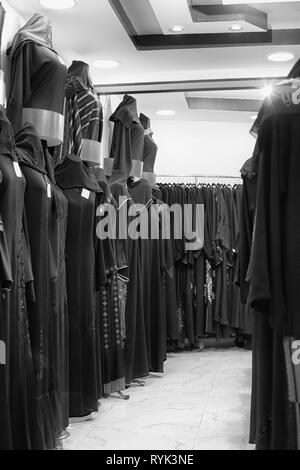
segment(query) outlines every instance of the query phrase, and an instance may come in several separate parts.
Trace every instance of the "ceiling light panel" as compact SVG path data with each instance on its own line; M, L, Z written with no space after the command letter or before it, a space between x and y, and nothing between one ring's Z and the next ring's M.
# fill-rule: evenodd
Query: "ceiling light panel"
M267 57L268 60L272 62L287 62L291 61L295 59L295 55L293 53L287 52L281 51L283 52L278 52L270 54Z
M169 28L169 30L170 32L175 33L180 33L184 31L186 29L182 26L180 25L176 25Z
M173 110L160 110L156 112L157 115L162 116L173 116L177 113Z
M116 68L120 66L120 62L115 60L107 59L101 59L93 62L93 66L96 68L101 69L112 69Z
M234 24L229 27L229 31L234 32L239 32L243 31L244 28L243 25L239 24Z
M77 4L77 1L75 0L40 0L40 5L47 9L60 10L64 10L72 8Z

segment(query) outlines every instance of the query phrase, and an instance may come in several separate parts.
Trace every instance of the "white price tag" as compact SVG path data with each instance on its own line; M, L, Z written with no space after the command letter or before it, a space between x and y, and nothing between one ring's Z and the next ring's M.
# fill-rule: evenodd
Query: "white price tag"
M18 178L22 178L22 173L18 162L13 162L13 165L15 173Z
M47 197L51 199L52 197L52 192L50 183L47 183Z
M86 190L88 189L83 189L82 192L82 194L81 194L83 198L88 199L89 199L90 195L90 191Z

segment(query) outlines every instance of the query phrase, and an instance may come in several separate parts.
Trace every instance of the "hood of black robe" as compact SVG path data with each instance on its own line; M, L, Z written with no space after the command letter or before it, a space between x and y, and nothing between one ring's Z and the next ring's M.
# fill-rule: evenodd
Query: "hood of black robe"
M122 101L110 118L110 121L114 122L114 127L111 150L111 158L114 158L114 164L112 174L109 180L109 185L121 185L126 186L127 181L132 168L132 146L131 131L134 124L139 122L137 111L137 105L136 100L128 95L125 95Z
M150 118L145 115L142 113L140 113L140 117L139 118L141 123L145 130L147 130L151 128L151 123Z
M139 121L137 110L137 104L136 100L132 97L128 95L124 95L124 97L122 101L110 118L110 121L115 122L119 121L125 126L131 128L134 123L138 123Z
M158 151L158 147L150 135L146 136L145 135L144 148L144 152L143 157L144 167L143 169L144 173L154 173L155 171L155 165Z
M5 155L16 161L17 161L17 157L15 145L15 141L11 124L7 118L5 110L3 106L0 106L0 155Z
M66 190L69 189L86 189L92 192L99 193L103 192L96 180L95 176L92 171L87 168L82 160L78 157L74 155L69 155L55 170L55 177L57 185L62 189Z
M73 61L72 64L68 70L66 89L66 96L68 97L73 96L77 93L81 91L88 90L96 94L95 90L93 86L89 65L84 62L80 61Z
M153 132L151 128L151 123L150 118L141 113L140 116L140 121L143 126L145 130L144 150L143 155L143 160L144 164L143 171L145 173L154 173L154 169L157 155L158 151L158 145L154 142L153 137Z
M37 13L32 16L24 26L18 31L14 37L11 47L8 47L7 54L11 60L12 57L20 46L28 42L34 42L46 47L56 52L53 48L52 39L52 33L51 20L43 15Z
M44 150L40 139L34 127L30 123L26 123L23 127L15 136L15 140L18 158L20 163L28 166L42 173L47 174L45 165Z

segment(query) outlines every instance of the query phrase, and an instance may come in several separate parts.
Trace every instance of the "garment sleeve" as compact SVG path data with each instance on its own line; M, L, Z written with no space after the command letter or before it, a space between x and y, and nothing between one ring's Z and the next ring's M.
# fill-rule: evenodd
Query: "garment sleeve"
M99 291L107 282L104 251L103 242L103 241L99 239L97 240L96 251L96 290Z
M10 80L11 86L9 94L7 109L7 115L13 127L14 133L18 132L22 125L22 110L32 93L31 86L31 74L34 73L33 66L33 50L30 43L23 45L13 58L11 64L11 73Z
M247 277L247 273L250 260L251 245L252 239L252 231L251 216L249 210L249 204L247 188L247 183L244 179L244 185L243 185L241 206L240 217L240 224L239 247L239 257L238 264L239 262L237 284L240 288L242 304L246 304L249 292L249 284L246 279Z
M115 124L114 132L113 141L111 152L111 157L114 158L114 164L113 171L112 175L110 179L110 186L114 183L118 183L123 185L127 185L127 180L132 168L132 156L131 135L131 131L129 127L125 126L118 120Z
M97 224L101 218L98 214L98 209L101 204L101 196L97 194L96 201L95 214L94 235L95 257L95 268L96 290L99 291L107 282L106 269L106 265L104 249L104 245L105 241L101 239L97 236Z
M251 307L259 311L266 311L271 297L270 270L270 264L268 218L268 203L269 181L267 181L267 176L269 171L267 157L263 152L260 156L260 161L258 173L257 205L255 214L253 240L250 259L249 270L249 276L251 280L251 290L250 297Z
M285 313L285 305L282 278L283 269L282 256L282 242L281 197L282 157L278 140L277 119L271 119L264 124L260 137L261 147L259 163L256 212L254 226L254 233L249 272L251 287L250 297L251 307L258 311L269 315L271 323L274 328L280 327Z
M221 191L220 193L219 200L219 212L217 232L216 236L216 240L221 242L222 245L225 249L230 250L230 226L228 210L224 196Z
M162 227L167 226L170 216L170 212L168 207L163 207L160 213L160 217L161 235L160 239L161 251L161 265L163 270L165 271L169 278L173 278L175 274L174 271L174 259L173 244L172 239L163 236ZM166 222L163 221L166 220Z

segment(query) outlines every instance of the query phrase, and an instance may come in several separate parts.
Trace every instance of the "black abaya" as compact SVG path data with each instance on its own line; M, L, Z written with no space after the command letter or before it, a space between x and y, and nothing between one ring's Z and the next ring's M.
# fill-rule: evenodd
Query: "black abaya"
M68 303L69 331L70 402L70 417L82 417L98 410L98 397L96 339L96 256L97 252L96 233L96 196L101 190L95 178L78 157L70 156L56 170L55 175L58 186L62 189L68 201L68 217L66 243L66 268Z
M163 372L163 365L165 358L165 343L166 339L165 332L165 312L163 308L162 275L162 267L159 236L159 214L155 211L151 210L152 200L152 189L146 180L141 180L129 186L129 192L134 202L140 206L148 222L149 238L141 238L138 240L140 248L141 258L141 268L143 283L143 296L144 314L146 330L146 336L149 368L153 372ZM157 238L151 236L150 227L157 227Z
M127 279L118 274L115 245L115 240L107 238L107 239L97 241L102 247L104 255L104 273L100 274L102 278L102 286L99 294L97 315L99 316L100 339L102 374L103 390L106 395L125 390L125 372L124 343L126 336L125 314L127 290ZM99 196L98 204L105 214L106 203L112 203L116 208L116 204L113 200L104 174L103 176L97 178L99 184L103 191L103 194ZM115 220L110 219L110 223L115 224ZM102 221L100 215L98 221Z
M57 277L51 261L53 255L49 239L49 228L53 207L51 183L46 170L44 154L42 145L33 127L28 123L16 136L16 144L21 167L26 180L25 204L26 218L34 279L34 286L35 298L28 301L30 335L32 347L35 379L35 399L36 427L34 431L34 449L54 449L56 445L57 432L52 399L50 392L51 363L52 351L51 337L52 331L51 290L51 282Z
M25 288L28 287L28 298L33 298L32 284L33 279L27 241L24 231L23 221L24 196L26 184L25 179L19 167L11 126L1 107L0 116L0 132L1 136L0 153L0 172L1 176L0 193L0 212L5 230L7 245L7 251L11 268L11 279L13 283L10 290L3 291L2 306L2 323L4 330L6 349L6 384L9 400L8 407L6 411L9 415L11 434L4 437L11 442L12 449L30 450L34 447L32 432L35 425L33 413L34 397L33 366L28 323L28 313L26 305ZM9 281L2 279L2 288L8 287ZM7 260L5 266L7 272Z
M13 283L10 260L4 227L1 215L0 216L0 278L1 286L0 309L0 419L2 430L0 437L0 450L11 450L12 448L11 423L9 409L9 370L7 362L7 351L9 331L8 325L9 319L5 306L7 303L6 298Z
M47 140L49 145L59 145L63 139L63 118L64 92L67 73L67 69L54 50L51 41L51 27L50 20L40 14L36 14L16 33L11 48L7 51L11 62L11 85L8 100L8 116L15 132L19 131L24 123L29 120L35 125L40 137ZM48 125L51 119L52 126Z
M44 149L44 154L46 162L46 167L51 184L51 188L53 201L53 210L51 211L49 223L49 239L51 246L51 257L52 269L56 274L51 280L50 288L52 313L50 319L51 345L50 350L51 354L50 385L50 395L52 400L56 422L57 434L60 435L64 429L68 427L69 421L69 352L67 300L65 254L66 235L68 214L68 202L62 191L57 185L54 176L53 161L45 146Z
M145 320L143 308L141 258L138 240L133 240L126 235L127 239L116 239L117 263L119 273L128 279L128 291L126 305L126 331L125 352L126 382L128 386L133 379L147 376L149 372L145 327ZM111 156L114 160L113 171L109 183L112 194L117 203L118 211L117 226L127 234L129 223L134 220L135 216L128 216L128 209L133 203L126 187L128 178L132 168L133 159L142 161L144 145L144 129L138 118L136 100L126 94L123 100L110 119L114 124L114 129L111 150ZM127 215L123 218L119 218L123 212Z

